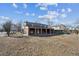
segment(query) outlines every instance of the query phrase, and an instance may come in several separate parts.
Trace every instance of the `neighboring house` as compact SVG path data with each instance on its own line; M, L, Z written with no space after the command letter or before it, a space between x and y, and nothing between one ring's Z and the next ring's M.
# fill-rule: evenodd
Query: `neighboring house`
M53 30L65 30L66 28L66 26L62 24L58 25L55 25L51 27L55 29Z
M11 32L21 32L21 26L20 28L21 25L16 24L12 24L11 27Z
M17 25L13 24L11 26L11 32L16 32L17 30Z

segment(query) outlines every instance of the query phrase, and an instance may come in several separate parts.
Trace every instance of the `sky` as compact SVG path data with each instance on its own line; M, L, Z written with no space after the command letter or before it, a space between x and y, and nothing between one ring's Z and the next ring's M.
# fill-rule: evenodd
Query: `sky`
M51 24L70 24L71 25L78 21L79 17L79 4L77 3L0 3L0 24L1 24L6 21L9 20L10 20L14 23L22 22L23 23L25 21L34 22L43 23L47 24L49 20Z

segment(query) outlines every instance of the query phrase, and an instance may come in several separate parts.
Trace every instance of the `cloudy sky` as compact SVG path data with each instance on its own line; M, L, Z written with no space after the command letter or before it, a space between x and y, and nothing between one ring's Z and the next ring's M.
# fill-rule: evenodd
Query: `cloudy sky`
M17 4L13 3L3 3L5 4L1 3L0 4L0 25L3 21L4 22L7 20L12 20L13 23L22 22L26 21L27 19L27 21L36 22L47 23L47 21L51 21L51 23L56 24L72 24L79 19L79 4L75 3L65 3L67 4L63 3L53 3L49 4L45 3L27 3L29 4L25 3L15 3Z

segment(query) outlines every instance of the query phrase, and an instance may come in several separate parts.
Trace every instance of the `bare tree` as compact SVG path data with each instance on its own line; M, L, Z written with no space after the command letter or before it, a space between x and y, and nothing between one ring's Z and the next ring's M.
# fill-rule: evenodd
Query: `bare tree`
M11 21L7 21L7 22L3 24L3 28L7 33L8 36L10 36L11 26L12 22Z

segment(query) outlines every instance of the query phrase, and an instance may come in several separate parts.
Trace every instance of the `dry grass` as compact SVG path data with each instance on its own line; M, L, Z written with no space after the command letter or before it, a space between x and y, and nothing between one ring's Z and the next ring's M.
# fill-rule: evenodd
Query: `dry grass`
M64 56L62 55L66 56L75 55L79 55L79 39L78 35L74 34L70 34L72 35L62 35L58 36L44 37L25 37L21 38L7 37L0 37L0 55L10 55L14 56L12 55L16 56L14 55L18 56L18 55L22 56L26 56L26 55L30 56L34 55L32 56L40 56L38 55L44 56L42 55L46 56L50 55L51 56L55 56L53 55L60 56Z

